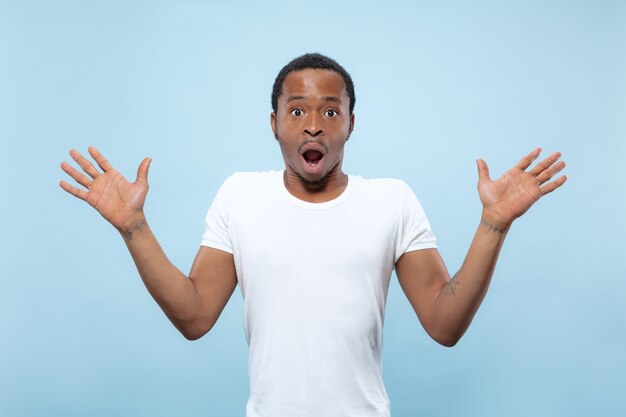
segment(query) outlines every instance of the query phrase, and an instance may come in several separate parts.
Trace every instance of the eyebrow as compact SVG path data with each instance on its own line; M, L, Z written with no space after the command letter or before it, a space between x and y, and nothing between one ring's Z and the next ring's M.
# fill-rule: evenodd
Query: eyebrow
M340 98L332 96L325 96L321 98L325 101L330 101L335 102L339 104L342 104L342 102Z
M287 102L293 101L295 100L299 100L306 99L306 97L304 96L291 96L287 98Z
M342 102L340 98L333 96L323 96L322 99L323 100L327 102L335 102L341 104L342 104ZM307 98L306 96L291 96L287 98L287 102L288 102L296 100L303 100Z

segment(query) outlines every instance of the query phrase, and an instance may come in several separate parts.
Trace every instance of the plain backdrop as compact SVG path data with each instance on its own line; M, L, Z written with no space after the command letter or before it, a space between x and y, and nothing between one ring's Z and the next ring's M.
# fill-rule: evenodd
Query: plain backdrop
M177 333L144 288L120 235L87 205L58 188L59 179L68 179L59 167L73 147L83 152L93 144L127 177L134 180L138 163L146 156L153 157L146 211L149 223L172 262L186 274L199 247L204 216L219 185L234 171L282 169L282 160L269 126L271 85L278 70L291 59L306 52L320 52L335 58L350 72L356 85L356 128L346 148L344 170L358 176L402 178L413 188L425 209L451 274L459 268L479 220L480 206L476 191L476 158L485 158L496 178L536 146L562 152L569 180L564 187L542 200L514 224L503 249L489 293L468 332L454 349L441 347L427 337L393 276L385 318L384 378L394 417L493 416L626 416L623 396L626 385L626 220L624 157L626 150L626 1L326 2L124 1L0 1L0 3L0 416L152 416L243 416L248 393L247 348L243 331L241 294L238 287L214 329L199 341L189 342Z

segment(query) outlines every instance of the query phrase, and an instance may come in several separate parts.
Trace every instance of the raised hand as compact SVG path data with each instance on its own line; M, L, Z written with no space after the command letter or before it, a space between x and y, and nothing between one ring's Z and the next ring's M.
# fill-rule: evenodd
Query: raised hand
M101 172L77 150L72 149L69 154L87 175L74 168L70 164L63 162L60 168L85 189L71 185L65 181L60 181L59 185L67 192L88 203L93 207L108 221L118 229L122 228L130 219L139 214L143 214L143 208L148 189L147 177L151 158L145 158L138 167L136 180L132 183L128 182L103 156L100 152L93 147L89 147L88 151L103 172Z
M479 177L478 188L480 199L483 205L483 216L487 222L502 230L506 229L514 220L522 215L537 201L543 196L553 191L563 185L568 177L562 175L554 181L550 181L553 176L565 167L565 162L559 160L561 153L555 152L537 164L530 171L526 171L541 152L541 148L537 148L524 157L512 168L506 172L497 180L492 180L489 176L489 170L485 161L478 159L477 164Z

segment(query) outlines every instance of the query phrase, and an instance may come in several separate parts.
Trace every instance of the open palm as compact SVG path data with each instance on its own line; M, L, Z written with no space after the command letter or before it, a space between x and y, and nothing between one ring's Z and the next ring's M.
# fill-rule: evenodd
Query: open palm
M506 172L498 180L492 180L489 176L489 169L484 160L477 160L479 178L478 185L479 196L485 212L489 215L491 220L503 228L507 226L514 220L522 215L538 200L543 196L553 191L565 183L567 176L561 176L553 181L548 182L553 176L565 167L564 161L558 161L561 156L559 152L555 152L528 171L526 171L539 155L542 149L537 148L518 162L515 166Z
M103 172L99 170L76 150L69 151L71 156L88 176L73 168L70 164L63 162L60 167L85 189L73 186L64 181L58 183L64 190L94 207L101 215L115 227L120 228L133 216L142 212L148 189L147 175L151 158L145 158L139 166L135 182L129 182L105 159L99 151L91 146L88 151Z

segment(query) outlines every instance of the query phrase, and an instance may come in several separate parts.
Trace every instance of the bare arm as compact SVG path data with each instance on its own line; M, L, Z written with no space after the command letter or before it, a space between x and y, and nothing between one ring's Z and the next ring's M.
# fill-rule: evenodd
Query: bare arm
M495 182L490 179L487 164L483 161L478 160L479 180L478 187L483 209L480 223L462 266L458 272L450 279L444 263L436 249L409 252L403 255L396 264L396 271L401 286L425 329L433 339L446 346L453 346L467 330L487 291L493 274L498 256L506 235L513 221L525 213L539 198L561 186L567 180L564 175L554 181L547 182L566 165L557 161L561 154L555 153L538 164L530 172L525 171L538 156L540 151L536 149Z
M481 224L476 232L464 262L459 271L451 279L438 251L434 249L415 251L404 254L397 262L396 269L399 282L424 328L433 339L445 346L454 346L466 331L486 294L494 271L498 255L504 239L504 235L490 230L487 226Z
M61 188L92 206L120 232L138 269L140 275L148 290L167 316L187 339L197 339L210 330L217 320L237 284L232 255L215 249L200 247L188 278L169 261L147 224L143 208L148 189L147 175L151 159L147 158L139 165L136 182L132 183L125 180L95 148L89 148L90 153L102 171L102 173L77 151L73 150L69 153L88 176L80 172L67 163L62 163L61 168L84 188L75 187L64 181L60 181Z
M200 247L193 264L188 278L169 261L146 222L145 217L141 216L133 219L126 228L121 228L121 233L143 281L149 292L175 327L189 340L196 340L212 329L237 285L237 281L232 254L215 249L206 247Z

